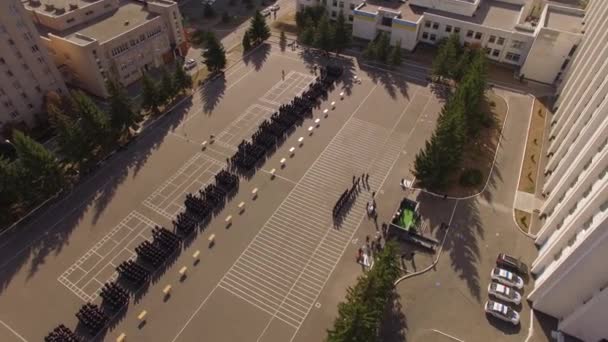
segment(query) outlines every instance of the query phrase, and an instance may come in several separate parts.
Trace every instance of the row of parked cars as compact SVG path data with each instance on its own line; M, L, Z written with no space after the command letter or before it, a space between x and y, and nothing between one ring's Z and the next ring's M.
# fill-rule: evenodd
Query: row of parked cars
M500 253L497 258L496 265L490 273L492 281L488 286L488 292L490 296L494 298L487 301L485 305L485 309L486 313L517 326L520 320L520 315L510 304L517 306L521 305L522 295L519 291L523 291L524 281L522 277L527 275L527 266L518 259L503 253Z

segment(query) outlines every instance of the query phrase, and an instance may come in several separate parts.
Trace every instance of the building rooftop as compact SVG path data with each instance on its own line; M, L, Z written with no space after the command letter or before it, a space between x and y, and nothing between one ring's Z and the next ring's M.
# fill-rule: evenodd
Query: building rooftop
M518 22L523 5L512 4L491 0L482 1L472 17L465 16L438 10L430 9L425 9L425 12L428 13L477 24L498 29L509 30L513 30L515 26Z
M401 14L401 18L408 21L417 22L424 12L423 8L398 1L380 0L374 0L370 1L366 1L363 6L357 9L366 12L375 13L381 10L386 10L392 12L398 12Z
M41 13L54 16L59 16L75 10L80 9L86 7L91 4L100 2L102 0L21 0L22 4L27 8L35 11ZM110 0L103 0L108 2L112 0Z
M70 40L78 44L81 44L90 42L89 37L103 43L148 21L158 16L157 14L148 11L143 3L132 1L122 1L120 7L116 10L103 15L85 23L76 26L64 31L58 32L40 27L41 34L52 33Z
M548 28L574 33L581 33L582 24L583 16L575 13L569 13L566 11L560 9L559 7L549 6L546 16L545 25Z

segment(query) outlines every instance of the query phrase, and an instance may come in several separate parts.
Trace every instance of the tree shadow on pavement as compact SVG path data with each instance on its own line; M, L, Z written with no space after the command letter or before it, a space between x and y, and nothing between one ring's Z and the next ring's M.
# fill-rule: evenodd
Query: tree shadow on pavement
M223 96L226 89L226 80L224 75L221 75L213 77L209 76L205 81L198 89L200 96L203 102L203 112L206 114L210 114L215 108Z
M244 52L243 57L243 61L247 66L250 62L253 65L255 70L258 71L261 69L265 62L267 60L271 50L271 46L267 43L263 43L258 46L247 52Z
M413 83L426 86L426 82L422 82L419 80L411 79L407 79L401 75L364 63L367 61L358 59L359 65L362 72L372 80L375 84L381 84L392 99L397 98L397 94L410 100L410 96L408 92L409 84L407 83Z
M496 191L504 185L504 180L501 171L505 166L501 165L501 160L500 156L504 151L502 147L510 143L506 139L502 132L500 132L500 140L496 149L493 161L493 166L488 176L487 177L486 184L483 191L481 192L480 196L488 202L491 203L494 198L495 189ZM497 129L501 129L503 127L497 127ZM519 167L516 172L519 173ZM518 173L514 176L517 177Z
M479 302L481 302L481 292L478 268L480 253L479 241L485 239L485 232L480 217L478 206L477 199L459 200L449 232L445 238L445 242L443 248L443 252L448 254L450 258L452 268L458 274L459 278L465 281L471 295Z
M68 242L73 231L82 221L85 215L92 207L93 211L92 221L89 229L92 233L99 218L114 197L117 189L132 172L134 176L147 162L149 157L163 142L170 131L184 120L192 104L191 97L188 97L168 114L161 117L148 129L143 131L141 135L124 148L120 150L90 173L82 178L72 191L68 191L59 199L41 211L21 226L16 227L12 233L5 234L0 242L0 294L8 287L15 276L28 266L26 280L31 280L50 255L58 255Z
M395 291L393 291L387 307L385 311L385 316L380 325L379 331L378 342L403 342L407 341L407 337L406 337L408 329L407 320L404 314L404 310L400 302L400 295Z

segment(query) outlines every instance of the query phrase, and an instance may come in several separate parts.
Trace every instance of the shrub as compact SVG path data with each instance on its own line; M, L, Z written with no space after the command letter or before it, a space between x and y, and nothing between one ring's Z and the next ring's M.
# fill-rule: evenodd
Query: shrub
M465 169L462 173L459 180L460 185L467 187L476 186L480 184L481 184L483 177L482 173L480 170L476 169Z

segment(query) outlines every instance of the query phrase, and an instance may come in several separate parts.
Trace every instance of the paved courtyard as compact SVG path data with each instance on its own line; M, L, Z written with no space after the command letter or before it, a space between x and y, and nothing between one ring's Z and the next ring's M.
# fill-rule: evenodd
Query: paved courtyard
M453 221L444 250L435 269L419 277L405 280L398 288L407 324L408 341L449 341L448 331L467 341L477 340L469 329L479 328L485 339L503 339L505 329L488 323L481 308L491 265L498 249L520 254L528 261L532 254L531 241L517 235L512 216L513 192L523 149L519 124L524 126L529 115L528 96L503 92L512 108L507 121L495 173L486 194L466 200L444 200L422 193L404 192L397 184L401 178L413 179L409 171L416 153L432 132L442 104L420 74L396 74L363 65L345 56L337 61L348 69L326 101L278 147L253 177L242 178L239 191L211 221L205 230L186 240L181 251L154 273L150 283L135 291L128 307L113 318L109 328L93 339L113 341L123 332L129 341L321 341L337 312L336 305L362 270L354 261L355 251L367 235L375 234L379 224L388 219L403 195L419 199L428 233L439 234L439 223ZM282 52L274 44L262 46L225 72L227 77L208 83L142 134L140 138L29 225L0 238L0 341L38 341L59 323L76 328L75 313L85 301L100 302L99 291L104 282L116 279L115 265L135 257L135 246L151 236L151 228L157 225L171 228L171 221L183 208L184 196L205 186L222 169L241 141L250 137L259 123L299 93L315 78L310 64L319 58L300 50ZM369 187L361 191L351 210L339 227L334 227L330 210L341 193L352 184L352 177L370 173ZM364 207L376 191L381 220L367 220ZM521 331L506 332L522 340L526 336L529 317L524 303ZM216 140L203 151L199 145L213 134ZM143 309L148 312L144 325L136 318ZM325 116L323 112L334 100L337 107ZM161 290L171 284L172 294L166 298ZM215 233L215 245L210 249L207 237ZM186 278L180 280L178 269L187 267ZM200 263L191 256L199 250ZM279 167L282 157L287 160L284 168ZM232 224L226 224L226 216L232 216ZM278 170L272 179L270 169ZM250 194L257 187L257 198ZM244 209L236 208L243 201Z

